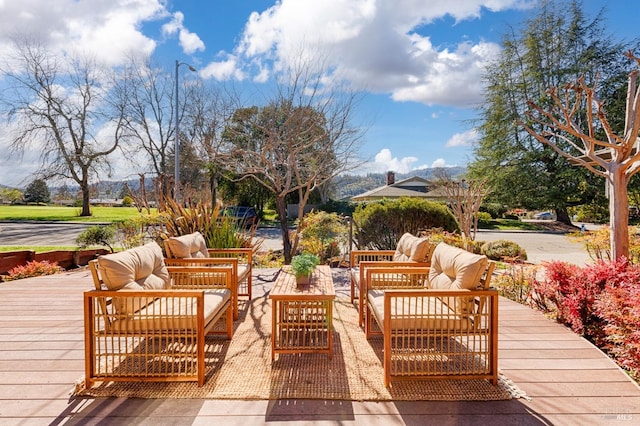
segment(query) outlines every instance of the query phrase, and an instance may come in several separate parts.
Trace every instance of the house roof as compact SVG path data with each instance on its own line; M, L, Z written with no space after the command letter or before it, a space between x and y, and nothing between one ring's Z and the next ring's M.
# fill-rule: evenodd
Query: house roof
M415 197L433 199L439 199L446 198L437 190L429 191L429 181L421 177L415 176L394 183L390 185L382 186L355 196L350 198L354 201L358 201L377 200L385 198Z

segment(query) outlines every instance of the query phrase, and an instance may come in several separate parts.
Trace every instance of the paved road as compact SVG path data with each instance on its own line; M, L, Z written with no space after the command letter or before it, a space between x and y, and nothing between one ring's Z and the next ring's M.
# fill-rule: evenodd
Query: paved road
M96 224L59 222L6 222L0 221L0 245L13 245L36 246L36 245L71 246L76 245L75 241L76 237L88 227Z
M503 239L514 241L526 250L530 262L539 263L544 261L561 260L580 265L590 262L590 258L582 245L571 241L564 234L532 231L482 231L478 233L477 240L486 241L492 241ZM0 222L0 245L75 245L75 237L91 224L67 223L18 223ZM282 249L280 230L276 228L259 228L257 237L264 239L261 248L265 250L278 250ZM591 225L587 225L589 230Z

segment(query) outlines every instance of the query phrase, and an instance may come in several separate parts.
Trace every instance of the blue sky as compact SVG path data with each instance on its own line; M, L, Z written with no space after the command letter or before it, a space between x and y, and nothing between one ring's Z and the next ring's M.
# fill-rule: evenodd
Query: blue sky
M477 136L470 121L475 115L473 107L482 101L481 77L483 66L500 53L499 39L509 25L517 27L535 12L535 0L175 0L0 0L0 52L8 52L9 38L17 33L35 33L53 49L80 49L91 51L107 63L115 66L122 62L124 51L150 54L154 61L171 69L176 59L197 67L199 78L215 84L231 84L256 88L268 83L275 65L291 63L304 43L306 51L326 57L331 66L357 87L367 88L364 102L359 106L357 120L368 125L360 155L369 162L359 171L386 171L407 172L416 168L465 165L471 160L473 143ZM640 36L635 21L640 14L640 2L633 0L584 0L583 5L589 18L605 7L605 17L615 38L628 40ZM23 185L35 168L27 157L21 160L0 157L0 184ZM6 141L0 138L0 150Z

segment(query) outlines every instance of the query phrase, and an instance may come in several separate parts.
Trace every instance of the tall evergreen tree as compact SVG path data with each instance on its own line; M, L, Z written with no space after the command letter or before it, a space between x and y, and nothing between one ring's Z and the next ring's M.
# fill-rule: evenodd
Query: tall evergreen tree
M50 192L44 180L40 179L36 179L30 183L25 190L24 194L24 198L25 202L30 203L46 203L50 202Z
M600 81L601 96L614 97L624 85L631 64L621 54L629 48L622 43L614 43L607 33L602 13L590 20L585 18L580 1L563 1L543 0L537 15L525 22L521 32L513 29L502 37L503 55L488 68L486 75L486 102L479 110L481 140L475 149L475 160L469 167L470 177L489 179L492 189L487 201L531 209L555 209L559 221L570 223L567 207L585 203L604 190L604 182L581 168L575 167L551 148L537 141L521 127L517 126L517 121L526 121L527 100L545 103L543 96L547 88L572 82L582 75L589 84ZM532 123L541 134L548 130L539 125ZM624 109L620 108L620 123L624 122Z

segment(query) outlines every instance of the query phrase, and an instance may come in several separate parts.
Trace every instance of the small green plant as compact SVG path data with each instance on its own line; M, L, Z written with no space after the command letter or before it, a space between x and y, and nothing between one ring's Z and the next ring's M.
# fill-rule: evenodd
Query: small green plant
M297 278L302 277L309 276L315 269L319 263L319 257L315 255L308 253L302 253L304 254L297 255L292 258L291 264L291 268L294 274Z
M93 245L103 245L108 247L111 252L114 251L112 246L116 241L116 227L113 225L106 226L97 225L89 227L75 238L77 243L80 247L85 247Z
M64 271L64 269L54 262L54 263L47 261L31 261L23 265L17 266L8 271L8 275L3 277L4 281L9 281L32 277L56 274Z

